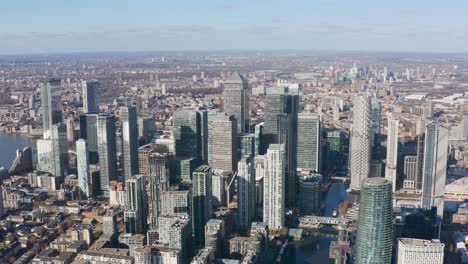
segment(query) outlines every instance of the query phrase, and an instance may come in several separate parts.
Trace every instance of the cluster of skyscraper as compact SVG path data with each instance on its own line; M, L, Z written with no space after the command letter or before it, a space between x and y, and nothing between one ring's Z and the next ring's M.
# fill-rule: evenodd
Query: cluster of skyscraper
M393 235L392 225L393 217L392 194L401 190L412 193L421 194L418 207L428 210L435 208L439 217L443 218L444 202L444 192L447 169L448 143L448 130L434 121L428 121L424 129L419 128L418 135L414 141L405 142L403 138L399 138L399 118L388 116L386 151L386 157L381 157L380 120L380 107L377 98L364 95L353 98L352 124L350 134L349 171L351 179L351 190L360 191L360 199L355 252L355 263L391 263L392 259ZM423 250L431 250L432 245L438 248L439 242L430 243L430 241L420 242L416 240L412 243L430 245ZM442 254L440 248L436 249L438 260ZM410 262L408 258L403 263L422 263L420 262ZM398 258L405 258L403 253L399 253ZM385 172L382 173L382 164L385 164ZM406 246L400 242L401 247Z
M264 119L262 123L249 124L249 86L244 76L234 72L224 83L224 112L200 110L185 110L175 112L172 117L174 146L174 154L156 143L139 147L138 110L132 106L122 106L114 113L101 112L98 105L99 82L93 80L83 82L83 112L80 116L80 133L75 152L69 150L67 127L63 122L60 94L61 80L50 80L42 84L43 139L37 141L38 155L37 170L48 174L54 188L58 189L64 178L70 171L68 152L75 154L79 188L83 197L102 196L110 197L119 180L125 187L125 232L146 235L148 245L160 245L176 249L184 262L189 258L192 246L199 248L210 246L206 251L220 252L222 248L210 239L212 232L217 237L224 224L215 223L214 214L216 210L237 201L237 224L241 231L251 230L253 221L260 220L270 229L280 229L286 226L286 208L295 208L300 215L311 215L320 213L321 203L322 167L332 167L322 159L323 144L329 145L327 153L329 159L339 159L341 134L330 131L322 131L321 116L301 110L299 89L283 86L267 89L264 102ZM399 138L399 119L392 117L388 119L386 157L382 157L380 104L376 97L361 95L353 98L352 125L350 131L349 164L350 188L360 192L360 206L357 227L355 263L390 263L392 256L393 236L392 193L409 187L421 190L421 207L429 209L435 206L440 217L443 213L445 180L446 176L448 130L434 122L429 122L417 137L413 154L401 156L404 145ZM193 236L193 245L187 239ZM216 232L210 229L215 226Z

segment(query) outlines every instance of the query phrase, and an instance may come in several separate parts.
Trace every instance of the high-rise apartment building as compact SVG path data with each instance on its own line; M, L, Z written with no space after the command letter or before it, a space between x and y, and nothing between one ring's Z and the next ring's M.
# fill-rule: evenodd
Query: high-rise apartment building
M355 264L390 264L392 257L393 233L393 218L392 195L392 183L383 178L374 177L363 180L361 187L361 192L357 226L356 244L355 251Z
M271 229L278 229L284 226L285 212L285 191L286 179L285 148L283 144L271 144L267 151L266 158L266 169L264 181L263 217L264 223Z
M97 116L96 124L97 128L97 139L99 162L100 177L99 178L99 191L104 195L108 195L110 181L113 181L117 179L117 163L116 140L116 135L115 118L113 115L101 114Z
M98 113L99 111L99 91L100 85L98 81L96 80L87 80L89 81L84 81L82 82L83 94L83 112L86 113Z
M298 114L298 127L297 150L297 168L300 168L304 170L310 170L319 173L321 169L321 124L319 116L317 115L302 113Z
M90 164L94 164L98 163L99 158L98 157L98 137L97 124L98 114L83 114L79 116L80 128L79 138L87 141L89 154L90 158Z
M444 264L444 249L445 245L438 240L428 240L408 238L402 238L398 239L397 258L396 264Z
M381 155L380 150L381 149L380 144L380 136L381 114L381 105L377 97L376 96L372 96L371 101L371 111L372 133L372 159L375 160L379 160Z
M385 174L385 178L392 183L393 191L397 191L397 166L399 150L398 151L399 124L399 120L393 119L389 119L388 122L387 145L386 166Z
M193 235L197 244L202 246L204 242L204 227L206 223L210 218L212 207L211 203L212 197L211 181L212 173L212 169L206 165L202 165L196 169L193 173L192 180L192 209Z
M137 111L135 107L120 107L120 120L122 124L123 153L123 174L126 180L127 179L131 178L133 175L138 174L138 130Z
M242 229L247 230L254 216L255 208L255 173L254 166L252 158L242 158L238 164L237 187L237 193L238 197L237 201L238 209L239 225Z
M126 180L126 195L127 201L126 206L126 210L124 214L125 222L125 230L127 233L138 234L145 234L146 230L147 220L147 199L145 181L145 177L137 174Z
M240 134L247 132L249 121L249 97L248 82L246 78L237 72L234 72L224 83L224 111L229 114L234 115L237 121L237 133Z
M217 258L223 255L223 251L225 232L225 226L224 220L220 219L209 219L205 226L205 247L210 247L214 249L214 254Z
M443 217L444 205L444 198L445 186L447 171L448 145L448 129L433 122L431 122L426 127L425 138L424 155L422 187L422 207L428 209L432 207L437 207L437 214L441 217Z
M209 131L208 140L208 163L212 168L216 170L235 171L237 166L237 122L235 116L217 112L210 112L208 115L208 127Z
M353 121L350 134L350 150L349 154L350 158L350 165L351 189L359 190L363 180L369 177L370 172L371 152L372 133L371 110L370 98L364 95L353 97L353 104L354 106L352 111L353 117Z
M86 140L82 139L76 140L77 169L78 173L78 179L79 185L81 192L87 197L92 197L92 192L91 177L89 163L89 154Z
M157 217L159 216L161 209L161 197L163 193L168 190L169 186L169 172L167 167L168 161L168 155L160 153L152 153L149 159L149 170L147 194L148 194L149 218L149 228L152 230L157 230Z
M63 119L62 114L61 86L61 79L51 79L41 84L41 99L42 109L43 125L43 129L44 139L49 139L50 135L50 131L51 127L55 124L62 123Z
M55 173L53 175L57 176L64 177L67 172L69 168L68 145L66 125L61 123L51 125L51 135L50 139L52 140L54 160Z

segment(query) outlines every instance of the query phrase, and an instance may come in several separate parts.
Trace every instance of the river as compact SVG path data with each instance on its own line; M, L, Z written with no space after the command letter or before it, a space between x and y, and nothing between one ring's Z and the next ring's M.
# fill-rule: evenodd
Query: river
M36 148L35 144L35 140L16 134L0 133L0 167L5 167L3 168L9 169L12 163L16 156L16 150L21 149L27 146L31 146L34 150Z
M329 255L330 241L337 241L337 231L331 227L324 227L317 232L313 232L302 241L291 241L286 248L283 259L289 264L314 264L318 263L323 264L335 262L329 260ZM347 195L345 186L342 182L337 182L332 184L324 200L325 210L325 216L332 216L334 210L340 202L346 199Z

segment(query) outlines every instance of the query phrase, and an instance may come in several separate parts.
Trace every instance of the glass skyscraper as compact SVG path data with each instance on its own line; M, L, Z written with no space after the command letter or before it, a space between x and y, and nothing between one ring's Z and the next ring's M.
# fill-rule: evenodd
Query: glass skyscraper
M237 72L234 72L224 83L224 109L226 113L234 115L237 121L237 133L239 134L247 132L246 129L248 128L249 116L249 101L248 82L246 78Z
M116 134L115 117L112 115L100 114L97 118L97 140L98 146L99 164L100 172L99 191L103 194L107 194L109 189L109 182L117 179L117 167Z
M355 255L355 264L390 264L392 257L393 233L393 219L392 196L392 183L384 178L373 177L364 180L361 186L360 203L358 216L356 240Z
M98 100L100 83L96 80L89 80L87 81L83 81L82 85L83 89L83 112L86 113L98 113L99 111L99 104Z
M321 123L318 115L309 114L305 113L300 113L298 116L298 132L297 155L297 167L306 170L310 170L319 173L321 169L320 167L321 163Z
M61 90L61 79L51 79L41 84L41 99L42 109L43 125L43 129L44 139L50 139L50 132L52 125L57 124L62 122L62 113Z
M125 179L129 179L134 175L139 173L138 164L138 130L137 111L135 107L120 107L120 120L122 124L123 153L123 174Z
M177 158L197 158L199 155L199 151L201 143L201 135L200 116L198 112L194 111L178 111L173 113L173 134L175 141L175 153Z
M422 207L428 209L432 207L437 207L437 214L442 217L444 209L444 194L447 171L448 143L448 129L439 125L434 122L431 122L426 126L423 169L422 190Z

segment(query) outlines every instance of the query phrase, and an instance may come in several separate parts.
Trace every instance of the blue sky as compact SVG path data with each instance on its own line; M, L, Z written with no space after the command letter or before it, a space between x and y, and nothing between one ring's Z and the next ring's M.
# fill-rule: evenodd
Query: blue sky
M108 0L0 0L0 54L99 51L136 51L236 49L249 50L298 49L305 50L330 50L456 52L468 52L468 1L463 0L259 0Z

